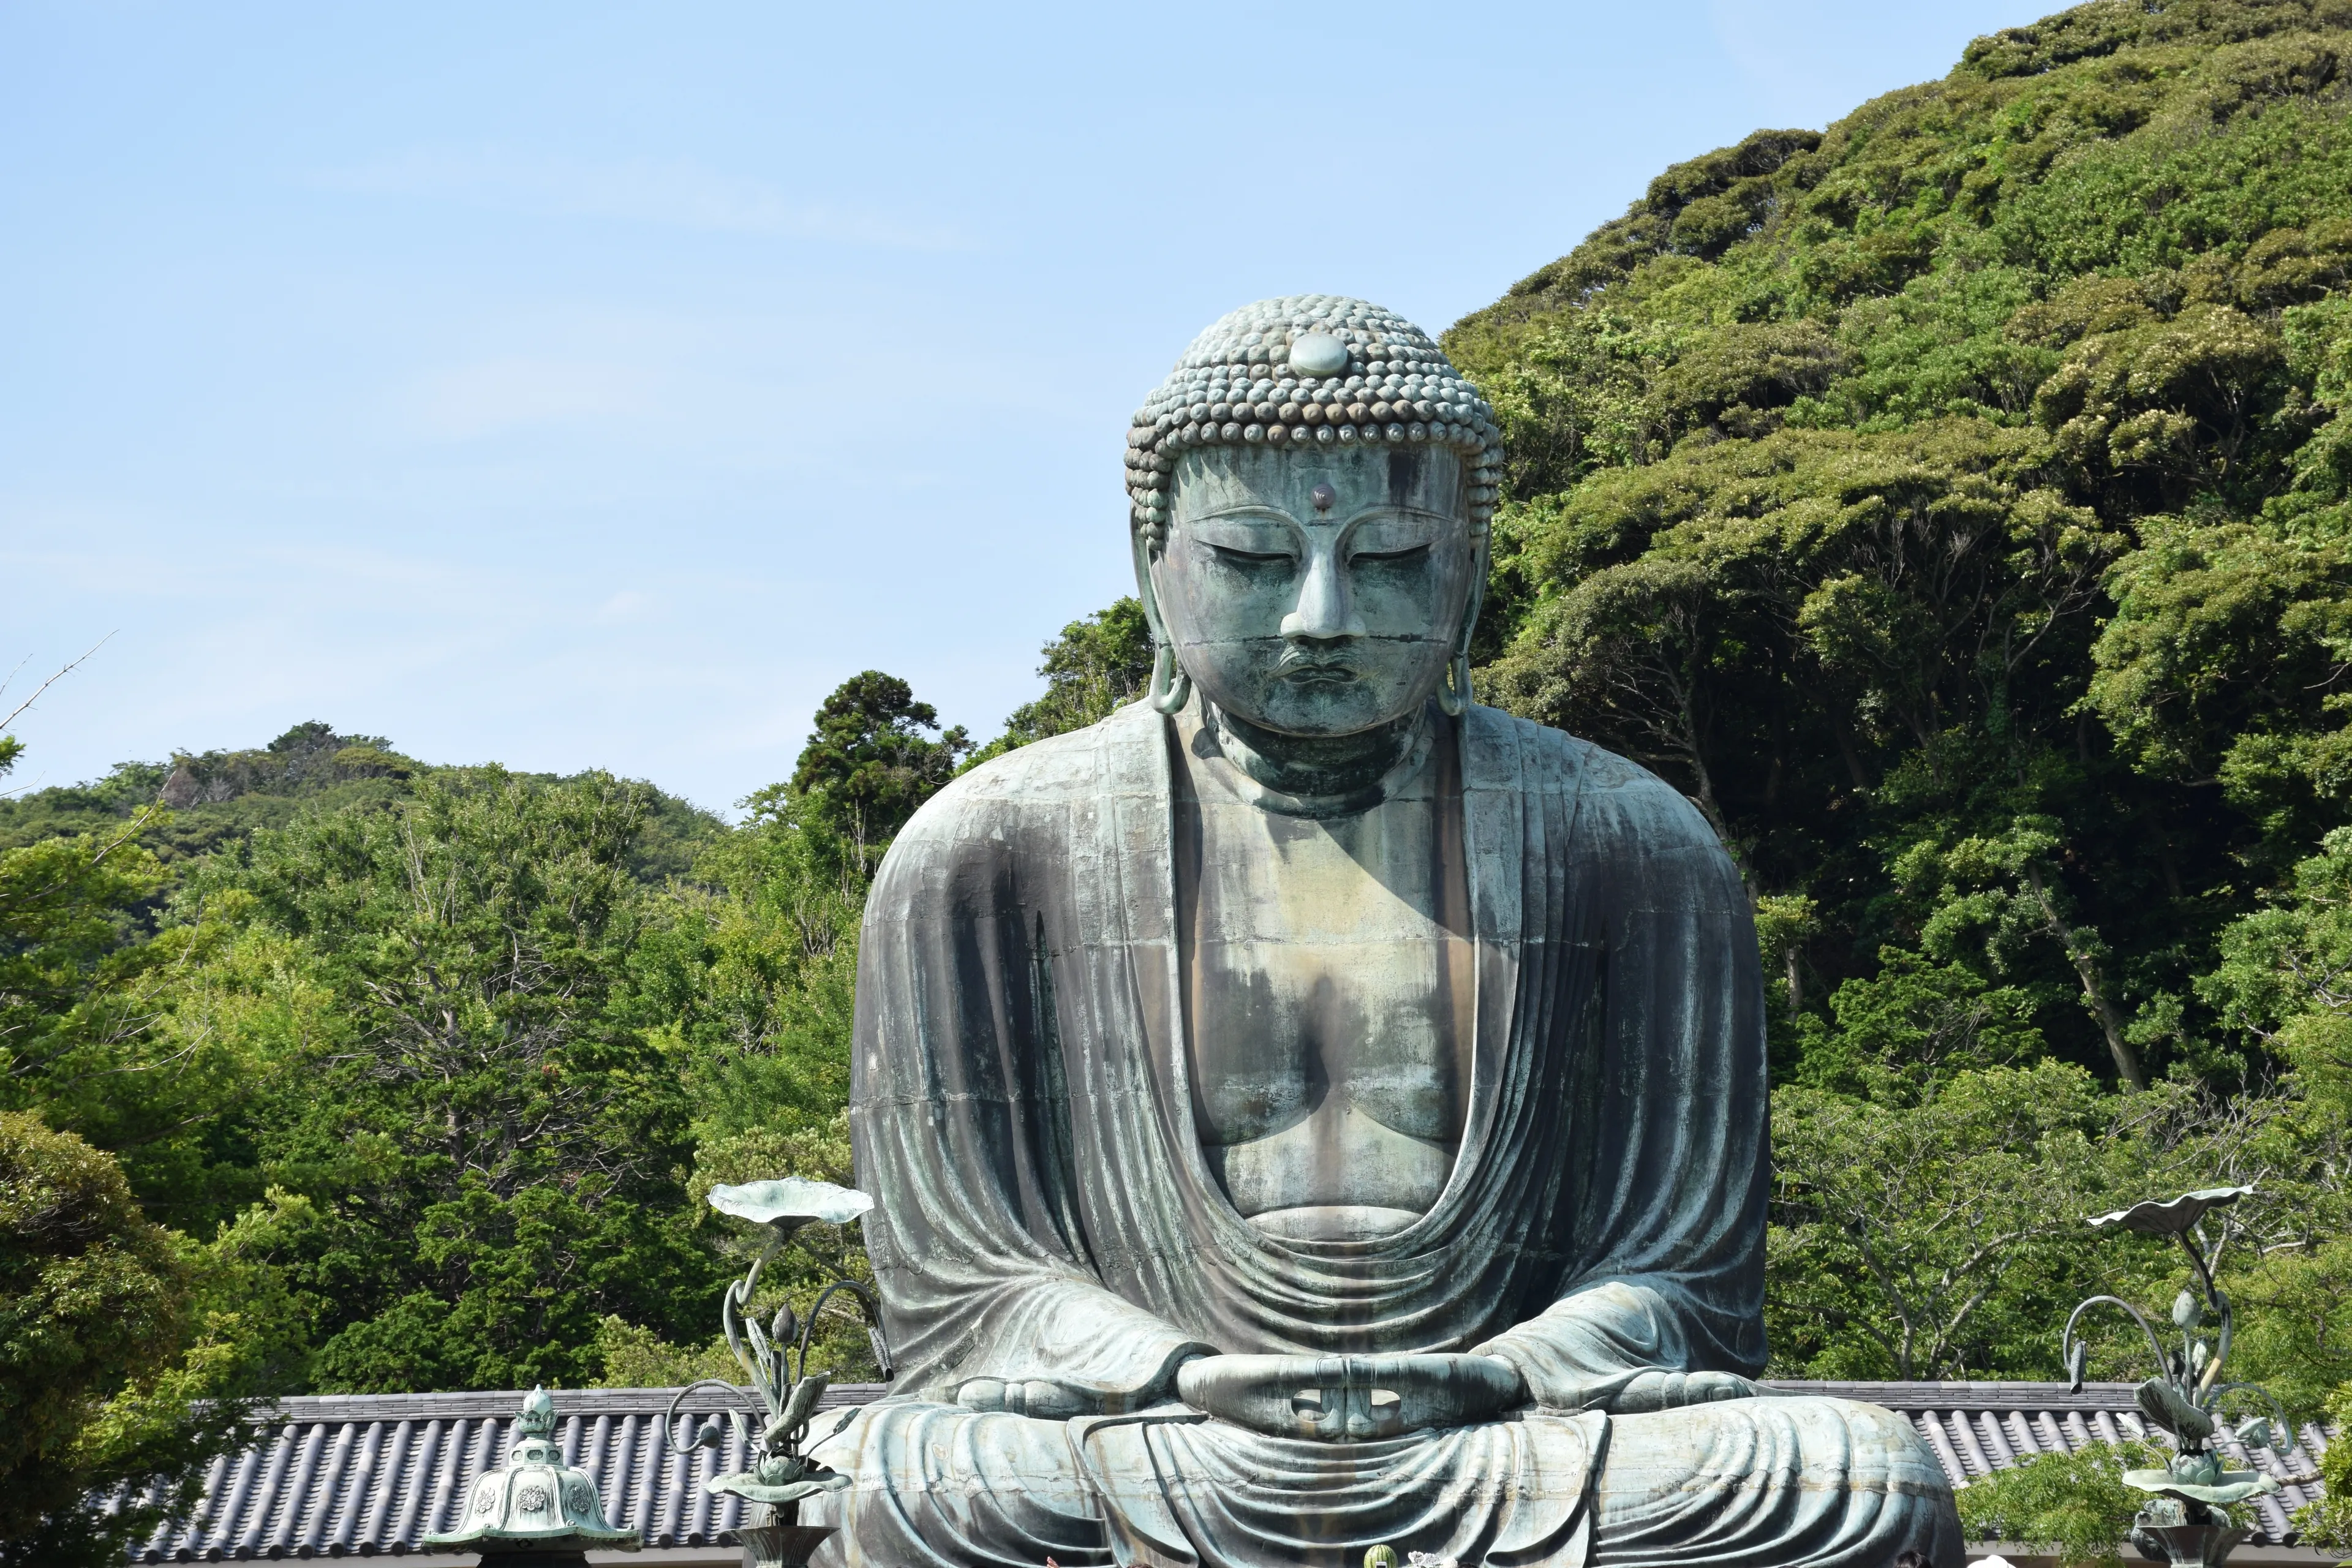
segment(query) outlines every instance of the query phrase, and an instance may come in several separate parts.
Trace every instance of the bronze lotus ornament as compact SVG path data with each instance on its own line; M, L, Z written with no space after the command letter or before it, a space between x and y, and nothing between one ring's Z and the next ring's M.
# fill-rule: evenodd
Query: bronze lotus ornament
M2233 1435L2249 1448L2275 1446L2279 1433L2291 1430L2274 1399L2259 1385L2222 1380L2233 1334L2233 1308L2212 1277L2219 1247L2207 1243L2201 1225L2205 1216L2252 1193L2252 1186L2204 1188L2165 1200L2149 1200L2087 1220L2094 1228L2173 1238L2192 1264L2192 1288L2179 1292L2170 1317L2179 1337L2179 1350L2168 1350L2154 1324L2132 1303L2103 1294L2078 1304L2061 1336L2071 1387L2079 1391L2084 1380L2089 1346L2076 1335L2077 1324L2093 1307L2117 1307L2140 1326L2159 1371L2137 1389L2136 1400L2148 1423L2171 1436L2177 1450L2163 1468L2126 1471L2125 1482L2154 1496L2135 1522L2131 1539L2143 1554L2160 1561L2217 1568L2244 1534L2229 1507L2279 1489L2276 1479L2256 1470L2231 1470L2211 1446L2217 1434L2231 1431L2230 1410L2253 1404L2266 1413L2238 1424Z
M863 1192L824 1182L787 1178L713 1188L708 1199L714 1210L765 1227L767 1242L743 1278L730 1284L722 1300L722 1326L728 1344L747 1375L760 1406L729 1411L739 1438L754 1458L750 1468L715 1477L704 1485L712 1494L739 1496L752 1505L751 1515L737 1533L752 1561L767 1568L795 1568L831 1531L830 1527L800 1525L797 1506L806 1497L848 1484L849 1479L807 1458L807 1429L833 1373L806 1368L812 1333L819 1318L836 1298L847 1297L862 1312L878 1367L887 1381L893 1365L880 1329L879 1305L867 1286L839 1279L824 1287L805 1317L782 1303L765 1328L747 1310L765 1266L787 1240L810 1222L845 1224L871 1211L875 1201ZM721 1445L726 1436L715 1423L703 1425L682 1448L670 1441L680 1404L697 1388L716 1385L740 1394L737 1386L705 1379L680 1390L672 1402L663 1434L673 1453Z
M2180 1237L2198 1226L2207 1213L2232 1204L2254 1191L2251 1186L2202 1188L2168 1200L2147 1200L2121 1210L2092 1217L2086 1222L2099 1230L2116 1226L2126 1231L2143 1235Z

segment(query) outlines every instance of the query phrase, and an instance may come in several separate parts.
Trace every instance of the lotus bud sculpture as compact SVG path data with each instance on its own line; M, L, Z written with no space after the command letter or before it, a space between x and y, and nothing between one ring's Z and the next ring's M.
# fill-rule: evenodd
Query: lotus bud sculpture
M806 1457L804 1437L832 1373L805 1367L815 1321L837 1295L847 1295L859 1305L880 1373L887 1381L894 1372L873 1292L858 1281L839 1279L825 1286L803 1318L788 1302L780 1306L765 1330L748 1310L762 1270L784 1242L809 1222L848 1223L874 1208L874 1200L865 1193L820 1181L783 1179L715 1187L708 1198L713 1209L768 1228L767 1243L742 1279L730 1283L722 1300L722 1327L730 1348L746 1373L761 1408L729 1411L739 1436L754 1457L751 1468L715 1477L704 1485L713 1494L740 1496L752 1506L748 1521L735 1532L746 1548L749 1568L798 1568L832 1529L798 1523L798 1505L805 1497L847 1484L848 1479ZM739 1395L738 1387L705 1378L677 1393L664 1426L667 1443L681 1404L696 1389L715 1384ZM725 1436L716 1425L703 1425L679 1453L694 1447L717 1448Z
M2192 1288L2180 1291L2170 1313L2180 1348L2171 1351L2140 1309L2114 1296L2099 1295L2083 1301L2069 1318L2061 1342L2072 1389L2082 1388L2089 1348L2075 1333L2077 1322L2093 1308L2109 1304L2126 1312L2142 1329L2159 1371L2137 1389L2136 1401L2148 1423L2173 1436L2176 1451L2164 1468L2126 1471L2122 1479L2154 1497L2136 1519L2130 1540L2144 1556L2188 1568L2219 1568L2246 1532L2228 1512L2231 1506L2279 1489L2276 1479L2254 1470L2230 1470L2210 1446L2217 1433L2230 1430L2229 1408L2265 1405L2279 1431L2291 1431L2275 1400L2258 1385L2222 1380L2232 1340L2232 1306L2214 1282L2212 1266L2219 1250L2206 1243L2200 1221L2210 1213L2238 1201L2254 1189L2239 1186L2203 1189L2090 1218L2094 1228L2172 1237L2193 1265ZM2234 1434L2248 1448L2275 1446L2273 1423L2267 1417L2245 1420Z

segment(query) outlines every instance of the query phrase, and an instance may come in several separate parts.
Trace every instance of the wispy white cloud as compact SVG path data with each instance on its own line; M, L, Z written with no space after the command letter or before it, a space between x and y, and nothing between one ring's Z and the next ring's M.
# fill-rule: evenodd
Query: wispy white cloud
M634 590L625 590L612 595L595 608L594 618L600 623L611 625L647 620L654 603L647 594Z
M424 196L539 215L605 218L679 227L783 236L839 244L914 251L972 249L971 237L950 226L911 223L868 211L800 201L771 182L718 172L696 163L637 158L603 164L531 155L505 150L427 148L326 174L319 181L329 188Z

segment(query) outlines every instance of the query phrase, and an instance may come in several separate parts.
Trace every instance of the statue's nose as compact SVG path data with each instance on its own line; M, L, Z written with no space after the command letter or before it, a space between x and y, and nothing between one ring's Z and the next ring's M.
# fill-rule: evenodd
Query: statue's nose
M1363 637L1365 629L1355 613L1343 572L1339 570L1331 549L1310 550L1296 607L1283 620L1279 629L1284 637L1316 640L1333 640Z

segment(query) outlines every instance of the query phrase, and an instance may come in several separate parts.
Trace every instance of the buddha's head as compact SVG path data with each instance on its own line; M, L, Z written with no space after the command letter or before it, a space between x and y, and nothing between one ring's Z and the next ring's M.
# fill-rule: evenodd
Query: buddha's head
M1171 711L1194 684L1224 711L1273 732L1343 737L1399 721L1433 696L1456 713L1468 697L1467 647L1486 575L1487 529L1499 468L1499 438L1490 408L1419 329L1362 300L1309 295L1261 301L1228 314L1202 334L1134 419L1128 458L1139 587L1160 648L1153 698Z

